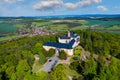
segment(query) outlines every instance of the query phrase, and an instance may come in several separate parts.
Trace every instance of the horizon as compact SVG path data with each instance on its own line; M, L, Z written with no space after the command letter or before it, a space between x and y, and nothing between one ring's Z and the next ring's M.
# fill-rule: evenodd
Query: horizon
M75 16L73 17L78 16L82 17L81 16L83 17L84 16L92 16L90 17L94 16L92 17L98 16L96 17L103 16L120 16L120 14L73 14L75 15L69 14L64 15L60 14L62 15L48 15L36 16L0 16L1 17L56 17L65 16L69 17L70 16Z
M120 9L119 0L113 0L109 1L109 4L108 1L104 0L73 0L75 1L71 0L33 0L35 1L29 0L0 0L1 1L0 4L0 17L11 17L28 16L49 16L66 15L90 15L88 14L93 15L98 14L111 15L111 14L113 15L120 14Z

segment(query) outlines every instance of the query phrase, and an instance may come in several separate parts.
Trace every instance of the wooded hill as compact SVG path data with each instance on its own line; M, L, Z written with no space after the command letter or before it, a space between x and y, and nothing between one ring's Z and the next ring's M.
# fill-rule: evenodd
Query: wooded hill
M58 37L65 33L61 33L57 35L45 36L40 36L26 37L18 39L11 41L0 42L0 80L65 80L69 79L66 77L69 75L73 77L74 79L79 80L119 80L120 76L120 52L120 35L118 34L104 33L88 31L73 31L81 36L81 42L80 44L85 50L90 52L91 53L91 57L86 60L81 62L79 61L75 61L73 62L69 65L62 65L62 64L55 67L51 73L49 74L45 72L41 72L36 74L32 72L32 66L34 62L34 55L36 54L40 55L40 62L39 60L40 65L43 65L47 59L47 57L51 56L42 48L43 43L47 41L52 41L57 42ZM77 75L72 75L68 74L70 70L71 73L75 72L76 74ZM98 59L97 60L94 58L94 54L98 55ZM51 50L50 54L54 54L52 52ZM65 69L67 70L63 70L63 69ZM61 76L59 77L56 76Z

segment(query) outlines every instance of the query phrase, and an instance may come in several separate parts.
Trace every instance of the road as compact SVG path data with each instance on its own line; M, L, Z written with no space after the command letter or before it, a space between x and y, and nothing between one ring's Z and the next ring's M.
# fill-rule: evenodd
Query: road
M56 48L55 55L54 56L48 59L46 63L45 63L41 69L36 72L37 73L41 71L51 72L52 68L58 63L59 59L57 56L59 55L59 52Z

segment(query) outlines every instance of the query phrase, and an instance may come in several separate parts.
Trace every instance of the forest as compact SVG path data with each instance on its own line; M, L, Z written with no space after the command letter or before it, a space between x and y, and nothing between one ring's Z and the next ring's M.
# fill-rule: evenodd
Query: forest
M79 34L81 38L80 39L80 44L85 50L90 52L91 54L90 58L84 61L79 61L79 60L71 62L71 64L69 65L60 64L55 67L51 73L47 73L43 71L42 71L38 73L37 74L33 72L32 67L32 66L34 62L34 55L37 54L40 56L40 60L39 61L40 65L42 65L46 62L47 58L48 57L52 56L54 52L55 51L51 50L48 52L45 51L42 47L43 43L47 41L52 41L57 42L58 37L63 34L64 34L64 32L56 35L42 36L24 37L10 41L0 42L0 80L70 80L66 77L70 74L73 78L73 80L119 80L120 76L120 51L120 34L105 33L92 31L84 30L83 31L79 30L76 30L72 32ZM97 58L93 55L97 55L98 58L96 59ZM64 57L60 57L63 59L64 59Z

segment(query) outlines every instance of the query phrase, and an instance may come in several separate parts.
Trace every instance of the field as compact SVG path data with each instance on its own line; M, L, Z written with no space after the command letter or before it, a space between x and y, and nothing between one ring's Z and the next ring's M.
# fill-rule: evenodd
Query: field
M49 19L33 18L7 18L9 19L5 18L5 19L3 18L1 19L0 20L0 36L3 36L14 35L18 34L18 31L21 30L29 30L27 29L31 30L30 29L31 24L35 26L36 27L48 26L48 31L60 31L75 30L81 30L90 29L100 31L110 32L115 33L119 33L120 29L120 19L116 18L118 19L115 18L111 19L112 18L108 19L110 18L106 19L107 18L103 19L90 19L92 18L86 19L73 19L75 18L71 19Z
M0 33L8 33L13 32L17 30L17 27L15 27L8 23L0 23Z
M118 20L105 20L107 21L103 20L87 20L87 24L86 25L90 26L95 25L96 25L96 24L101 26L104 27L108 27L118 24L120 24L120 21Z
M52 23L52 22L47 21L49 22L32 22L32 24L38 27L49 25L53 24Z
M82 21L76 20L78 21L71 20L71 22L67 21L66 20L62 22L57 22L59 21L54 22L53 25L50 25L51 30L54 30L55 27L57 31L58 30L59 32L59 29L64 30L68 29L73 30L82 30L91 28L92 29L96 30L113 31L113 30L116 31L120 30L120 20L113 20L115 19L111 20L112 19L108 20L110 19L106 20L102 20L96 19L98 20L94 19L96 20L92 19L87 19Z
M12 20L6 19L0 19L0 36L3 35L12 35L17 33L18 29L24 27L25 23L24 25L24 21L23 23L21 20L19 21L15 21L16 19L15 20L11 19ZM18 20L18 19L17 18L17 20Z

